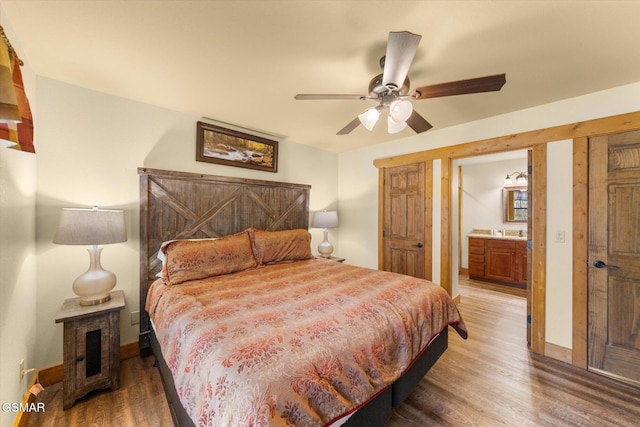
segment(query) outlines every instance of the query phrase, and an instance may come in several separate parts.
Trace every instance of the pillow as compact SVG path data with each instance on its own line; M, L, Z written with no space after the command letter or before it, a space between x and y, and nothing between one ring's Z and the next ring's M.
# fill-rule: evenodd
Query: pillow
M170 242L161 249L166 257L166 261L163 271L163 275L171 286L189 281L231 273L257 267L259 263L254 255L251 236L252 230L245 231L213 240L181 240Z
M294 230L272 231L254 230L254 237L256 257L258 261L263 264L271 263L290 260L301 260L313 258L311 251L311 235L307 230L301 229Z
M162 242L156 256L161 262L161 271L156 274L156 277L162 277L165 271L166 259L166 255L164 249L168 244L174 242L179 241L179 239L175 239ZM220 238L214 238L190 239L184 239L181 241L195 241L212 240L216 240Z

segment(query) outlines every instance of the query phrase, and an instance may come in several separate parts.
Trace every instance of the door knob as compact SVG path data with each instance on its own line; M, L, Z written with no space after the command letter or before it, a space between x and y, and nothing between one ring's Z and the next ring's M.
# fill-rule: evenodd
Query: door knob
M417 243L415 246L418 248L422 248L423 246L423 244L421 243Z
M593 264L594 267L599 268L618 268L617 266L611 265L607 265L604 261L600 260L595 260Z

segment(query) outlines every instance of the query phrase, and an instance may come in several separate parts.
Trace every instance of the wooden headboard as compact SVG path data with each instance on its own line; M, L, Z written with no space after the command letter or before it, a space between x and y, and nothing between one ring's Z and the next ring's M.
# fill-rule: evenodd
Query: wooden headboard
M250 227L271 231L289 229L307 229L309 224L309 194L311 186L307 185L245 179L143 168L139 168L140 182L140 349L142 355L149 352L149 340L150 322L145 306L148 288L162 267L156 256L161 243L168 240L179 239L220 237L238 232Z

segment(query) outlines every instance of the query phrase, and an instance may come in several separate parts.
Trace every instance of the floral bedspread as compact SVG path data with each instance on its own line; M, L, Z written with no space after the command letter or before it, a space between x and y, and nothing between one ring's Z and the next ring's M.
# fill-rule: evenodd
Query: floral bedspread
M171 371L183 406L197 426L322 426L357 409L398 378L436 335L450 324L466 339L466 328L454 303L443 289L429 282L402 275L361 268L323 259L309 260L279 264L168 286L159 278L148 291L147 306L166 361Z

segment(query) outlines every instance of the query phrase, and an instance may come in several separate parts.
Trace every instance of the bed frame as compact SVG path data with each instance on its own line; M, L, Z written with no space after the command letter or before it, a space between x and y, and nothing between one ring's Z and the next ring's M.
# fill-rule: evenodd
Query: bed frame
M148 289L162 266L155 256L162 242L173 239L219 237L235 233L251 227L272 231L290 229L307 229L309 224L309 195L311 186L307 185L226 177L143 168L139 168L140 184L140 311L141 315L139 342L141 356L145 357L153 353L156 359L174 421L177 426L194 426L179 400L171 374L163 358L145 306ZM448 331L446 327L431 343L427 349L401 378L352 415L344 425L348 427L361 426L382 426L391 415L392 408L400 405L448 346Z

